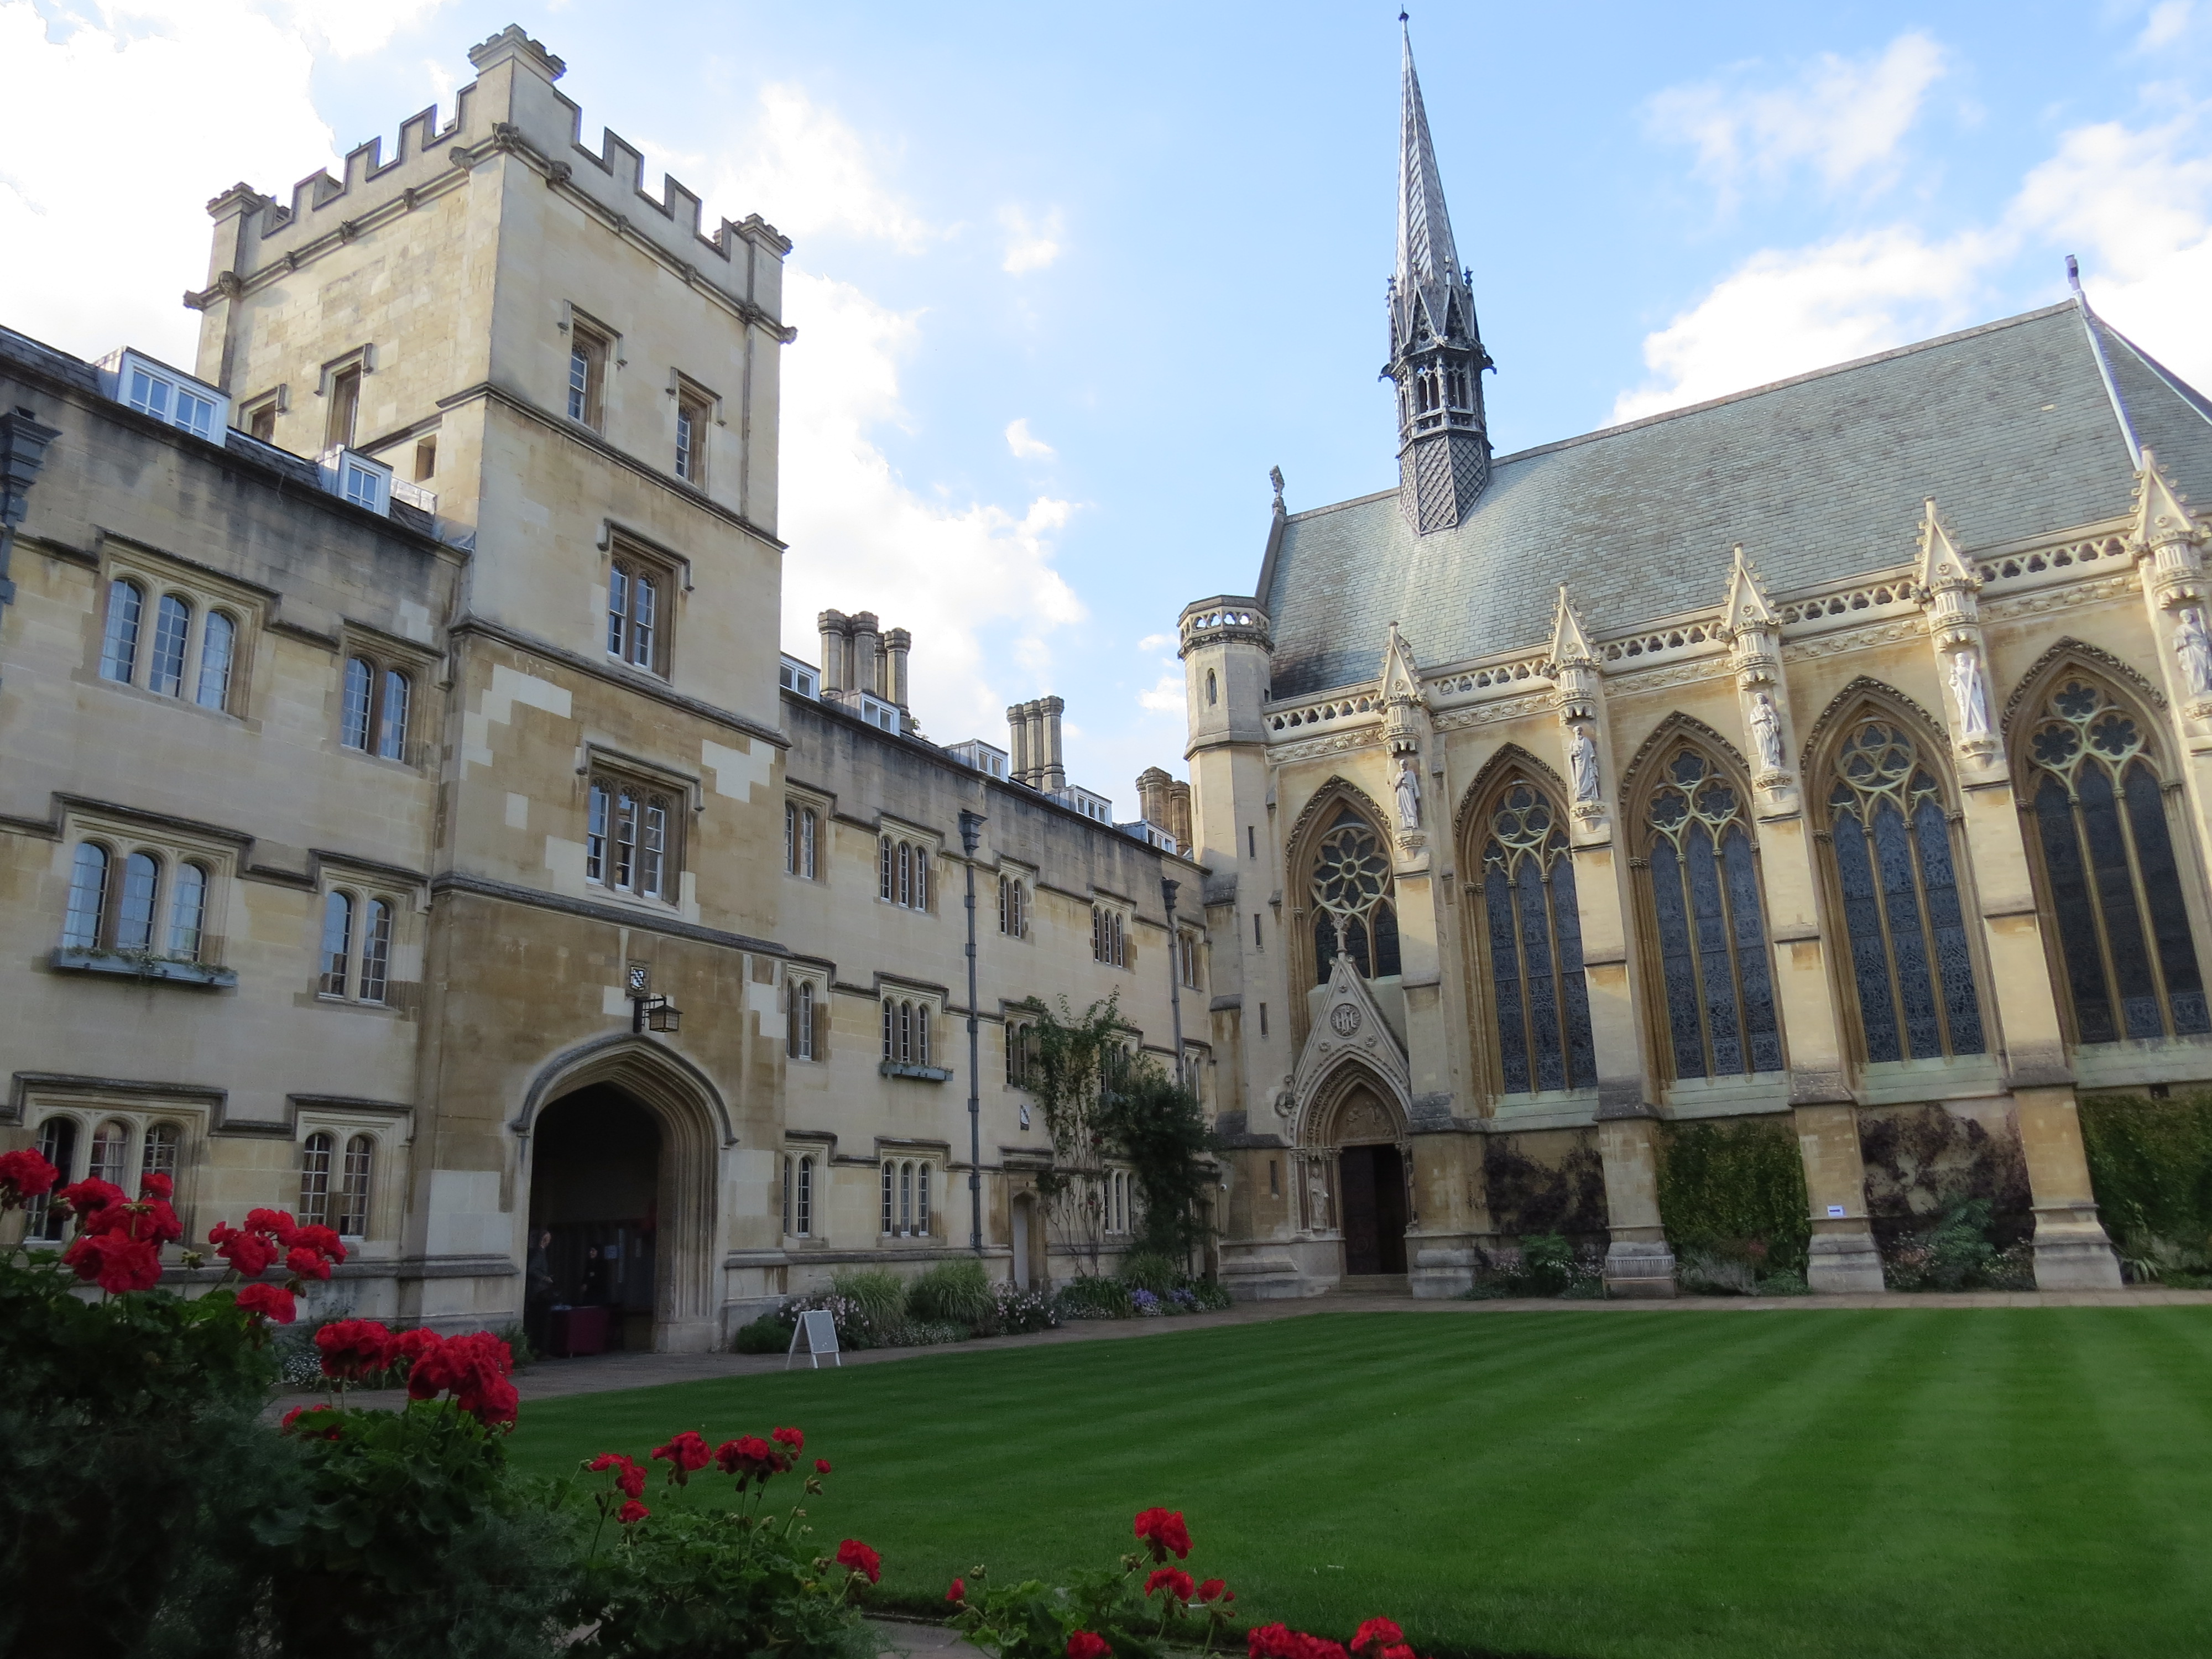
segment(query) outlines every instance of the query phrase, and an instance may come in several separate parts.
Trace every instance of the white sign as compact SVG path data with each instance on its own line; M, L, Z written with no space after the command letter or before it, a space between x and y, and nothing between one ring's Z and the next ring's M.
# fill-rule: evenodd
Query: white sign
M1846 1208L1844 1205L1831 1204L1826 1206L1826 1216L1831 1218L1843 1218L1846 1217Z
M812 1369L818 1369L819 1357L826 1353L837 1358L837 1364L842 1368L842 1359L833 1315L825 1309L801 1311L787 1358L787 1370L798 1355L804 1353L810 1357Z

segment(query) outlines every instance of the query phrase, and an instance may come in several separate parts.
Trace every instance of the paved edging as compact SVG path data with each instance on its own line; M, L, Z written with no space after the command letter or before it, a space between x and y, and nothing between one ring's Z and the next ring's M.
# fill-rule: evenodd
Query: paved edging
M1324 1313L1398 1312L1441 1316L1516 1313L1658 1314L1702 1311L1735 1312L2081 1307L2212 1306L2212 1291L2181 1291L2148 1286L2103 1291L1930 1292L1777 1297L1683 1297L1648 1300L1503 1299L1482 1301L1339 1295L1240 1304L1227 1310L1178 1316L1073 1322L1052 1331L945 1345L859 1351L842 1355L845 1364L893 1363L932 1355L1147 1337L1172 1332L1251 1324ZM617 1352L585 1359L538 1361L514 1379L524 1402L693 1381L767 1374L787 1369L783 1355ZM356 1390L348 1402L368 1407L397 1407L405 1398L400 1390ZM327 1398L319 1392L295 1392L276 1398L269 1410L273 1414Z

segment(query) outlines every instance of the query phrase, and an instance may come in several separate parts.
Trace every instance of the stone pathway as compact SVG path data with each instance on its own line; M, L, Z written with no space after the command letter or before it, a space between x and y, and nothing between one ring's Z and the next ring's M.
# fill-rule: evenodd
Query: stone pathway
M1443 1316L1511 1313L1600 1313L1625 1316L1710 1311L1748 1314L1770 1311L2078 1307L2212 1306L2212 1291L2184 1291L2145 1286L2106 1291L1874 1294L1785 1297L1680 1297L1656 1300L1506 1299L1483 1301L1416 1299L1407 1296L1330 1295L1293 1300L1242 1303L1225 1311L1165 1318L1075 1322L1050 1332L931 1346L867 1350L842 1355L848 1366L890 1363L931 1355L1136 1338L1330 1313L1395 1312ZM523 1401L715 1378L760 1375L787 1369L783 1355L617 1352L588 1358L536 1362L514 1379ZM405 1398L400 1390L354 1390L348 1403L396 1408ZM292 1392L276 1397L268 1410L272 1420L296 1405L319 1403L327 1397L319 1392Z

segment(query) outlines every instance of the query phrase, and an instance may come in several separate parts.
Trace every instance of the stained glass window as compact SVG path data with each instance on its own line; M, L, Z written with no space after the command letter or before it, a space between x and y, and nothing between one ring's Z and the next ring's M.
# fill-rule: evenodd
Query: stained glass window
M1646 811L1650 881L1675 1076L1686 1079L1731 1076L1782 1069L1783 1062L1755 863L1740 791L1705 756L1686 745L1668 758Z
M1362 978L1395 976L1401 969L1389 862L1380 836L1363 816L1347 806L1340 809L1315 849L1310 891L1316 910L1314 930L1316 983L1326 983L1340 952L1347 955Z
M1480 844L1485 923L1496 1013L1502 1087L1507 1094L1587 1087L1596 1082L1574 874L1557 808L1547 795L1526 777L1509 781L1489 816Z
M1903 727L1878 715L1863 719L1846 735L1838 753L1829 799L1832 850L1850 949L1853 980L1868 1060L1880 1062L1984 1052L1985 1043L1966 928L1958 891L1948 823L1936 779Z
M2091 1043L2203 1034L2212 1028L2161 791L2140 722L2102 689L2084 678L2067 678L2051 694L2028 741L2035 821L2045 888L2077 1042Z

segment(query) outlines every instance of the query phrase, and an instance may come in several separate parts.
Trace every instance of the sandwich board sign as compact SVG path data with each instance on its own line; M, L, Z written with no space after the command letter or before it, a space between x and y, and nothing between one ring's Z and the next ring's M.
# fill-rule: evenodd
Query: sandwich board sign
M787 1370L790 1368L793 1359L802 1353L811 1358L811 1368L818 1369L819 1358L825 1354L836 1357L837 1364L842 1368L842 1359L833 1315L826 1309L801 1311L787 1358Z

